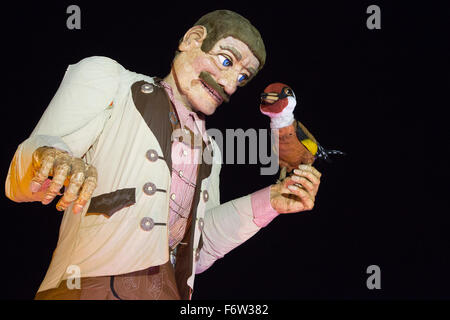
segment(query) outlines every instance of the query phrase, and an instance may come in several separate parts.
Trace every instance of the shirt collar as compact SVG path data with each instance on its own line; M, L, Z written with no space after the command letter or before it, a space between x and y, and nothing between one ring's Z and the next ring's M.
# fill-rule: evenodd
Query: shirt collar
M195 133L201 134L205 143L208 144L208 138L206 134L205 115L191 111L186 108L183 103L174 97L173 90L169 84L162 80L158 83L160 83L166 91L176 111L179 118L180 123L182 127L186 126L190 129Z

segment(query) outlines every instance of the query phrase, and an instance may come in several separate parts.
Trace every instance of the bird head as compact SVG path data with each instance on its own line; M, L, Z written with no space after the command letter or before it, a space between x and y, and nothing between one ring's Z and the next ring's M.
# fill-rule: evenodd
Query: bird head
M275 118L284 116L293 113L296 105L296 98L294 93L292 89L288 86L282 83L272 83L266 87L264 91L261 95L260 111L271 118Z

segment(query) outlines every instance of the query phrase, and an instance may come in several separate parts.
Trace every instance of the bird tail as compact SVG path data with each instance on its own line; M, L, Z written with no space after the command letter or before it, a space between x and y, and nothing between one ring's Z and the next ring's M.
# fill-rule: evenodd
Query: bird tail
M332 155L346 155L346 153L338 150L328 150L324 148L320 145L318 145L318 151L316 154L316 158L318 158L324 160L329 163L333 162L329 156Z

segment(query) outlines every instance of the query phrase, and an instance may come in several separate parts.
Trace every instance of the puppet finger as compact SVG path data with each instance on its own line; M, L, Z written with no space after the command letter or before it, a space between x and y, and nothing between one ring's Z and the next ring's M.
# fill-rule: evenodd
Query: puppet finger
M35 173L30 184L30 190L34 193L39 191L41 187L44 182L49 176L54 165L56 153L54 149L47 147L40 147L34 151L32 156L33 160L33 166L35 169Z
M54 199L56 195L58 195L66 179L70 172L71 166L70 164L71 158L68 154L64 153L60 153L56 158L54 163L53 176L52 180L48 189L42 201L45 205L49 203Z
M303 177L309 180L314 186L315 190L317 190L320 183L320 178L319 178L311 172L309 171L297 169L294 169L294 174L298 176Z
M97 171L95 167L91 166L89 166L86 171L86 178L85 180L79 196L77 200L76 200L74 204L73 211L75 214L81 212L84 207L91 197L97 185Z
M292 175L291 178L295 183L297 186L305 188L306 190L312 194L314 194L315 190L315 187L312 182L307 179L306 178L295 175Z
M314 167L311 165L306 165L302 164L300 165L299 165L298 169L308 171L315 175L316 177L320 179L322 174Z
M71 177L68 185L65 189L64 195L58 202L56 206L57 210L64 211L71 203L77 199L79 191L85 179L85 165L82 159L77 158L73 158L71 165Z
M314 202L310 194L305 190L295 185L290 185L287 187L291 192L291 193L297 196L300 200L303 205L305 210L311 210L314 206Z

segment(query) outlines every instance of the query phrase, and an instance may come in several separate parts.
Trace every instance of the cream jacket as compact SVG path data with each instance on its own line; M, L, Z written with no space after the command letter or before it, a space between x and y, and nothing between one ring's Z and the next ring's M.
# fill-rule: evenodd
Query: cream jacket
M41 146L51 146L65 150L95 166L98 171L98 186L94 192L95 196L126 188L135 188L135 204L120 210L110 217L102 215L86 215L87 204L82 214L73 214L70 207L65 211L60 228L58 243L46 275L39 289L41 291L57 287L61 281L68 278L70 274L66 272L69 266L75 265L80 268L82 277L123 274L162 264L169 260L168 239L169 192L158 192L151 196L143 192L143 186L148 182L154 183L158 189L170 190L170 171L163 160L150 162L145 155L150 148L161 155L161 147L134 104L130 90L133 83L143 80L154 84L154 78L128 71L114 60L104 57L91 57L69 66L58 90L29 138L19 145L10 166L6 182L6 196L17 202L39 201L43 193L31 194L28 188L32 177L31 156L34 150ZM217 260L255 234L260 228L254 223L250 195L220 205L219 176L221 165L221 152L211 137L206 137L214 146L214 159L210 176L201 182L201 192L207 191L208 197L201 197L197 207L192 255L197 256L193 260L192 273L186 282L193 289L195 274L203 272ZM155 223L162 223L146 231L141 226L142 218L150 217ZM203 245L198 252L197 247L202 233Z

